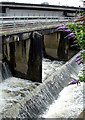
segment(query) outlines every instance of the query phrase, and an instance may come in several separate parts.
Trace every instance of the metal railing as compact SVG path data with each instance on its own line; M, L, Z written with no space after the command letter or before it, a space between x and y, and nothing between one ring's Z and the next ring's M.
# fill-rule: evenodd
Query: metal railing
M19 29L27 30L28 29L37 27L35 28L38 28L52 26L57 24L59 27L60 24L66 22L64 23L72 22L74 22L72 21L76 18L74 17L65 17L51 16L1 16L0 19L0 31L2 28L2 31L7 31L9 28L10 30L9 31L12 30L14 32L18 30Z

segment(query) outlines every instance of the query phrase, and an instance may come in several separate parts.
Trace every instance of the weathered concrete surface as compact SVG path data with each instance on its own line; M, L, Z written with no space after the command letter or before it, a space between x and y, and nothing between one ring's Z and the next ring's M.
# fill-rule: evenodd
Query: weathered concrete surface
M48 56L54 58L52 59L64 60L68 60L68 54L69 44L68 40L64 39L65 33L62 31L60 31L58 32L46 35L44 35L44 44L46 56L47 54Z
M54 33L54 29L50 31L53 33L44 33L44 35L34 31L34 32L23 33L4 36L2 38L3 45L2 43L3 53L3 60L7 62L9 65L11 69L13 76L20 77L20 78L29 79L33 81L43 82L42 81L42 56L46 57L47 58L60 60L64 60L64 61L68 60L69 56L69 41L68 39L64 39L64 37L66 33L62 31L55 31ZM41 33L43 33L42 31Z
M27 76L28 74L27 78L32 80L33 81L42 82L42 35L36 32L35 31L32 35L30 46L29 55L28 67Z
M46 54L53 57L53 58L57 59L58 57L57 53L60 39L60 34L57 35L57 33L52 33L54 34L44 35L44 43Z
M85 120L85 108L80 114L78 117L79 120Z
M67 41L62 38L64 38L64 34L61 30L60 32L57 32L46 35L44 35L44 38L43 37L40 33L36 32L25 33L17 35L4 36L2 40L3 40L3 60L7 62L9 65L11 69L13 76L20 77L20 78L29 79L33 81L36 81L41 82L42 80L42 61L43 43L43 39L44 39L44 47L46 55L52 57L53 59L66 60L68 59L68 45L69 45Z
M42 80L42 38L41 34L39 34L38 32L34 32L30 34L30 38L28 32L24 38L24 34L21 35L23 36L15 36L17 35L9 37L8 36L8 41L10 41L10 38L12 42L3 43L3 61L6 61L9 65L11 69L13 76L20 77L20 78L29 79L33 81L36 81L41 82ZM14 39L14 43L13 41ZM20 40L21 39L23 40Z

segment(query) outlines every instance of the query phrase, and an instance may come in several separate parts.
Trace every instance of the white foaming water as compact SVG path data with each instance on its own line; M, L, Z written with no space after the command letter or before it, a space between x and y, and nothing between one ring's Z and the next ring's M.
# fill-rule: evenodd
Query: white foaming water
M83 109L83 83L81 83L81 84L77 86L78 85L72 85L68 86L62 90L62 91L59 95L58 99L54 101L54 102L50 107L48 111L42 116L45 118L70 118L74 117L74 118L78 116L79 114ZM19 103L19 102L24 100L25 96L29 94L29 92L34 90L39 84L38 83L27 80L22 79L13 77L7 78L4 82L0 83L0 112L7 111L7 108L10 108L13 103ZM58 70L63 64L63 62L53 61L47 60L49 59L45 59L44 58L42 67L43 69L43 75L42 73L43 79L43 83L44 81L49 76L53 73L53 72Z
M47 111L42 117L45 118L77 118L81 111L82 113L83 109L83 83L81 83L81 84L77 86L78 85L71 85L67 87L65 87L59 95L58 99L54 101L54 103L49 107ZM85 88L85 83L84 86Z
M26 80L18 78L12 77L11 77L7 79L1 83L0 84L0 112L7 110L7 108L8 108L14 103L19 103L19 102L24 100L25 96L26 96L30 93L29 92L34 90L40 83L29 81L31 80ZM43 64L42 62L43 68L42 66L43 71L43 75L41 76L45 76L43 78L43 80L53 73L54 71L55 70L60 66L64 63L63 62L53 61L52 61L48 59L43 59Z
M42 116L42 118L77 118L79 114L83 111L84 107L83 109L84 105L83 107L83 102L85 102L83 98L83 94L85 91L84 86L85 88L85 83L81 82L79 85L75 84L74 85L70 85L64 88L60 93L58 99L54 101L52 105L50 105L50 108L49 106L47 110ZM83 73L80 71L79 74L80 75Z
M6 103L3 98L2 93L2 86L0 86L0 113L3 108L4 105L5 107L5 103Z
M43 81L49 77L47 76L49 76L60 68L64 63L63 61L52 61L48 59L46 59L44 58L42 62L42 81Z
M7 110L7 108L8 108L14 103L18 103L23 100L25 96L29 94L30 91L34 91L32 90L34 89L40 84L38 83L35 82L35 83L28 80L24 80L19 78L11 77L7 79L3 82L1 83L0 84L0 112L5 111L3 110Z

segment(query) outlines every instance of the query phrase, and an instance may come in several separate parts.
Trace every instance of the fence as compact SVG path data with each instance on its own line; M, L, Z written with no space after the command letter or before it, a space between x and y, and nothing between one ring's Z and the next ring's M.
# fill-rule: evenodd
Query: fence
M13 31L14 32L19 29L26 30L30 29L31 28L35 28L39 29L39 28L51 26L51 27L57 24L58 26L62 24L60 23L66 23L71 22L76 18L74 17L64 17L50 16L1 16L0 19L0 30L4 31L4 32L9 30L9 29Z

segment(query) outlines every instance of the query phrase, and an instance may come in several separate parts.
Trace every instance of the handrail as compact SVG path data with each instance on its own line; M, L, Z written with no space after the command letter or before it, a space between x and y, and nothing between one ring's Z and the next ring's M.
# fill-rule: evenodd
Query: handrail
M6 19L12 19L16 18L14 19L19 18L17 19L24 18L28 18L32 19L35 18L33 19L37 18L35 19L39 18L43 18L46 19L44 18L56 19L54 18L58 19L62 19L60 18L65 19L75 19L77 17L64 17L52 16L0 16L0 19L3 19L1 18Z
M51 16L4 16L0 17L0 30L4 31L4 32L8 30L9 28L9 31L13 31L14 32L19 29L24 29L24 30L32 28L36 28L36 29L40 27L44 27L60 25L62 23L63 25L64 21L67 25L68 22L73 22L74 19L76 19L76 17L65 17Z

